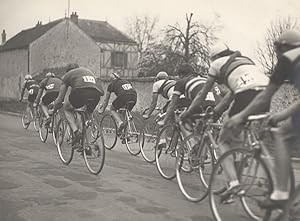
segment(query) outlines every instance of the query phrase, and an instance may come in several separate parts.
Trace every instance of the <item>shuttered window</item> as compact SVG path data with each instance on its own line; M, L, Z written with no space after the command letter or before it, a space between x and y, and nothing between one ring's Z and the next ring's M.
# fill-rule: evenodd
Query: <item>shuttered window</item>
M121 52L112 52L111 55L111 66L114 67L121 67L126 68L127 66L128 59L127 57L127 53Z

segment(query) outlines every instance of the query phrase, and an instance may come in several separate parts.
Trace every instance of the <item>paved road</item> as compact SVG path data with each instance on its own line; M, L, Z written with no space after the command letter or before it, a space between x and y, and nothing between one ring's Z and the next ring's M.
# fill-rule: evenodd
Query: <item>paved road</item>
M104 168L100 175L96 176L89 174L81 157L77 154L69 166L65 166L60 162L55 147L52 142L51 137L45 144L41 143L37 135L31 127L27 130L22 129L19 119L13 116L0 114L0 221L63 221L68 220L77 221L93 220L110 221L153 220L157 221L164 220L199 220L204 221L213 220L210 211L207 200L197 204L189 202L183 198L175 181L168 181L161 178L153 165L148 164L140 157L133 157L126 152L125 147L119 143L116 150L106 152L106 160ZM230 211L227 216L230 220Z

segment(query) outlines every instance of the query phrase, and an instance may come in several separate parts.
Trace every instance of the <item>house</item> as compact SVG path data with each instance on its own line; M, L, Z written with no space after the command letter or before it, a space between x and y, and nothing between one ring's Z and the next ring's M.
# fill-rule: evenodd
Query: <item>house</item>
M29 73L33 75L41 72L45 69L63 67L70 63L77 63L82 66L89 67L99 77L105 77L113 71L117 71L122 76L129 77L133 77L137 75L137 66L138 60L137 43L105 21L99 21L83 19L79 19L76 12L71 14L70 18L63 18L44 24L38 22L35 27L28 29L22 31L10 39L6 41L6 34L3 30L2 37L3 44L0 47L0 97L17 98L19 95L20 85L25 75Z

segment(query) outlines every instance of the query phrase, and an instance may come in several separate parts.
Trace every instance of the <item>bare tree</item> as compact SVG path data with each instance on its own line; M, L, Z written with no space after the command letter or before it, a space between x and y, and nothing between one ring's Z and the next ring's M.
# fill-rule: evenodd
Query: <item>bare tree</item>
M134 18L128 18L127 21L127 29L126 33L138 43L138 48L139 57L140 59L143 55L143 54L148 47L154 42L156 38L155 31L157 27L158 22L158 18L156 17L152 18L147 15L142 16L144 17L139 17L135 16Z
M193 16L193 12L188 15L187 13L185 19L186 23L185 27L181 27L177 22L175 25L169 25L165 30L167 42L174 53L181 57L182 61L191 63L198 69L207 70L209 66L209 62L208 58L209 48L216 39L215 34L219 27L213 24L208 25L197 22L192 20Z
M265 38L264 39L263 43L259 43L258 46L257 52L258 58L259 63L262 65L265 71L269 76L273 73L275 65L277 61L274 45L274 41L286 30L299 28L299 25L297 19L290 17L286 17L288 18L282 18L274 20L276 21L271 22L270 27L267 29Z

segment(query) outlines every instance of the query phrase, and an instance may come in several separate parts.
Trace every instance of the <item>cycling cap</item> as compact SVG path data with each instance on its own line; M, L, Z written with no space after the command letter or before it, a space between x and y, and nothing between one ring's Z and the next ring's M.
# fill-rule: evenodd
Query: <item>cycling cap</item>
M25 75L25 80L29 80L33 78L32 77L31 75Z
M156 75L156 78L160 80L160 79L164 79L168 78L168 74L166 72L162 71L160 72Z
M112 71L111 76L113 79L119 79L120 77L117 73L113 72Z
M55 77L55 74L50 72L49 71L46 75L46 77Z
M215 58L216 56L221 54L221 53L226 51L230 49L229 48L226 44L222 43L218 43L211 47L209 55L209 57L211 60L215 60Z
M300 32L293 30L288 30L284 32L275 40L275 45L283 45L296 46L300 46Z

